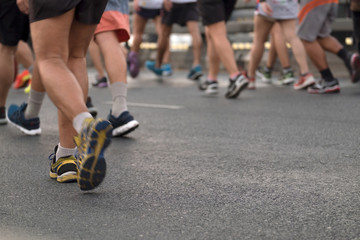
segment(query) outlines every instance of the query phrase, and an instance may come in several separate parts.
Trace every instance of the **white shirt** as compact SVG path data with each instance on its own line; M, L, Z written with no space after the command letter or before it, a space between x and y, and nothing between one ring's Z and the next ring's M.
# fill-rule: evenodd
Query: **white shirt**
M163 1L164 0L140 0L138 1L139 7L140 7L148 9L160 9L162 7Z

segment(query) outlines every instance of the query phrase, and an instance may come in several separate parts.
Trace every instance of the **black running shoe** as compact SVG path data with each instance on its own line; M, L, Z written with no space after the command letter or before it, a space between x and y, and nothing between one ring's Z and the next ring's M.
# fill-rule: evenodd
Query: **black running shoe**
M91 97L87 97L86 103L86 107L87 107L90 114L95 118L96 118L98 111L96 107L92 104L92 100Z
M106 77L101 77L103 78L96 78L96 81L91 84L95 87L104 88L106 88L108 86L107 79Z
M6 113L6 108L4 107L0 107L0 125L2 125L7 124Z
M111 124L112 124L113 128L112 132L112 136L115 137L123 136L133 131L137 128L139 127L139 122L135 120L133 116L127 111L122 112L119 117L115 118L111 113L111 110L109 116L108 114L108 119Z
M321 80L312 86L308 87L308 93L315 94L321 94L334 93L338 93L340 92L340 88L339 83L337 79L333 79L332 81L326 81L322 79L323 80Z
M50 178L55 179L59 182L62 183L74 182L77 181L77 169L76 160L75 156L67 156L59 158L56 162L56 154L58 147L59 146L55 146L54 153L53 153L49 156L50 164Z
M358 83L356 82L360 81L360 57L358 53L354 53L353 55L352 53L351 59L352 75L352 79L351 79L353 83Z
M199 84L198 86L199 90L203 91L208 95L216 95L218 92L218 82L216 81L210 81L207 79L200 79Z
M249 82L246 76L240 73L235 79L229 79L229 84L227 92L225 96L226 98L230 98L229 99L238 97L238 96L241 92L243 90L248 86Z

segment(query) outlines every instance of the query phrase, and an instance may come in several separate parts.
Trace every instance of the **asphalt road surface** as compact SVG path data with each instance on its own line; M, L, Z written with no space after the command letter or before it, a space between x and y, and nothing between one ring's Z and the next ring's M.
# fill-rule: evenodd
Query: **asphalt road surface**
M360 86L351 84L347 77L341 80L342 89L340 94L321 96L293 90L289 87L282 87L259 84L257 90L243 92L238 99L229 100L224 97L227 84L225 75L221 75L220 94L214 97L204 96L199 92L195 83L185 79L187 72L179 71L171 78L166 78L160 81L144 70L137 80L129 79L128 101L130 111L140 123L140 127L126 137L114 139L106 154L108 170L104 182L92 192L81 192L76 183L61 184L49 178L49 156L58 142L56 109L47 97L40 114L42 135L33 137L25 136L10 125L0 127L0 182L0 239L220 239L360 239L360 139ZM111 106L110 90L91 88L90 93L101 117L106 117ZM21 90L11 90L7 105L14 103L20 104L28 98ZM95 72L89 70L90 80Z

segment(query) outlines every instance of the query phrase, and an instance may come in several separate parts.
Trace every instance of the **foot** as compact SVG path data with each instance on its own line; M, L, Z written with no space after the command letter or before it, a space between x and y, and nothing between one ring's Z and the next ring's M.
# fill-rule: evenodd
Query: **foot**
M167 77L172 75L172 69L171 64L163 64L161 67L162 71L162 75Z
M20 74L18 75L17 76L15 80L14 87L16 89L22 88L27 86L28 82L31 78L32 77L29 71L27 69L25 70Z
M291 85L294 81L295 83L295 78L294 71L290 69L284 71L283 72L280 79L279 78L279 82L281 82L281 85Z
M14 126L27 135L39 135L41 134L40 121L39 117L29 119L25 119L25 112L27 105L27 103L23 103L21 106L13 105L10 106L7 113L8 117L8 121Z
M70 155L70 156L63 157L59 158L56 162L56 154L58 147L59 146L55 146L54 153L53 153L49 156L50 164L50 178L55 179L59 182L62 183L75 182L77 179L77 169L76 160L75 156Z
M299 90L308 88L308 87L313 85L315 84L315 80L312 74L310 73L308 73L304 76L300 76L299 80L293 84L295 85L293 86L295 90Z
M228 89L226 93L225 97L230 99L232 98L236 98L241 92L243 90L247 87L249 83L247 77L244 75L240 73L235 79L229 79L229 84Z
M107 79L105 76L103 77L96 77L96 80L91 84L95 87L102 88L106 88L108 86Z
M351 60L352 74L352 78L351 78L353 83L358 83L356 82L360 81L360 57L358 53L354 53L353 55L352 53Z
M140 63L138 55L138 53L131 51L128 56L128 61L129 67L128 65L130 75L132 78L136 78L138 76L140 69Z
M196 65L196 66L191 68L187 76L188 79L195 80L193 81L199 80L199 78L203 75L201 66L200 65Z
M215 81L210 81L207 79L200 79L198 87L199 87L199 90L203 91L208 95L214 95L218 94L218 83L215 79Z
M271 71L266 70L265 67L259 67L257 71L256 72L256 77L260 79L261 81L265 83L270 84L272 80Z
M308 93L315 94L320 94L335 93L339 93L340 91L340 87L337 79L333 79L332 81L326 81L322 79L317 83L316 83L312 86L308 88Z
M157 68L156 65L155 61L146 61L145 64L146 68L153 72L154 74L158 76L162 76L162 70L161 68Z
M112 134L113 137L118 137L123 136L133 131L137 128L139 127L139 122L135 120L133 116L127 111L122 112L118 118L114 117L110 110L110 114L108 115L108 119L110 123L111 123L113 127Z
M98 112L97 108L93 105L91 97L87 97L86 104L86 106L90 114L95 118L96 118Z
M254 77L248 77L248 83L249 81L247 88L250 90L256 90L256 81Z
M110 122L108 120L88 118L84 120L83 127L81 131L74 139L78 150L79 156L77 161L78 175L77 181L80 189L85 191L93 189L99 185L103 180L105 176L106 172L106 164L104 156L104 152L111 142L111 137L112 127Z
M3 107L0 107L0 125L4 125L7 124L8 120L7 122L6 113L6 109L3 105Z

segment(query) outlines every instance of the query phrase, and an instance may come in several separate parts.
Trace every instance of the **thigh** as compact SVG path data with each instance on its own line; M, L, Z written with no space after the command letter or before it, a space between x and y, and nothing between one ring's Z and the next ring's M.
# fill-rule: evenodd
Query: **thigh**
M146 24L148 20L140 15L141 14L135 13L133 16L133 33L138 35L142 35L144 31Z
M294 19L290 19L292 20L283 20L279 22L279 23L281 27L282 32L284 35L287 41L289 41L295 37L297 37L296 32L296 20Z
M34 49L37 60L42 60L50 58L62 58L66 62L68 58L69 52L69 39L71 26L74 19L74 9L73 9L60 16L46 19L39 21L32 22L30 26L31 27L31 31Z
M197 36L200 34L198 22L194 21L188 21L186 25L189 32L192 37Z
M276 22L270 21L265 17L261 15L257 15L255 16L254 25L254 42L258 42L263 43L267 40L273 25Z

